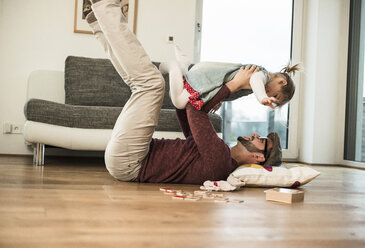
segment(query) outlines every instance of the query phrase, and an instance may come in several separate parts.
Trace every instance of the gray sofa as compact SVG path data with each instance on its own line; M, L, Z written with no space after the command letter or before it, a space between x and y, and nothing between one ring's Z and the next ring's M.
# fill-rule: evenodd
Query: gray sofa
M45 146L51 146L75 150L104 151L115 122L131 93L129 88L125 84L108 59L101 59L70 56L65 60L65 72L43 71L37 71L31 74L28 83L28 98L24 110L26 121L24 128L24 136L27 143L33 146L34 152L34 163L38 165L44 165ZM168 94L168 76L165 75L166 87L164 100L154 138L184 138L176 117L175 109ZM219 115L211 114L209 116L217 132L221 137L222 127L222 121Z

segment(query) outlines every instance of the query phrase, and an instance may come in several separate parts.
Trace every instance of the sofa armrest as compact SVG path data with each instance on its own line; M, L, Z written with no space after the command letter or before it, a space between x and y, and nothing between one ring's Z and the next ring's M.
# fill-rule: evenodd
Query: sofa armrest
M64 77L64 73L65 72L61 71L41 70L37 70L30 73L27 84L27 100L34 98L46 100L55 102L60 103L65 103Z

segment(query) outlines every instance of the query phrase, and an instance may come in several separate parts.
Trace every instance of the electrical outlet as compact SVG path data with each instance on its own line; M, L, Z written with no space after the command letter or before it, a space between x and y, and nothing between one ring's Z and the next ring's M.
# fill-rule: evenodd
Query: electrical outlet
M6 134L21 134L22 132L22 125L20 124L4 123L3 124L3 133Z
M22 126L18 124L13 124L12 127L12 133L15 134L21 134L22 132Z

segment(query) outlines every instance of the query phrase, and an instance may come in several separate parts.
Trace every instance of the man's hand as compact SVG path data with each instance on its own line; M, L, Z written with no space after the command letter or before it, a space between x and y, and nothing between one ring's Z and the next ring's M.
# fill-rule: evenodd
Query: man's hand
M247 65L245 68L242 66L231 81L229 81L226 85L232 93L237 91L241 89L249 89L249 82L252 75L254 73L260 71L258 70L260 69L253 65Z
M220 102L214 106L211 110L210 113L214 113L222 106L222 102Z
M246 163L249 164L257 164L263 162L265 162L265 158L263 154L261 153L255 152L251 152L247 158L247 159Z
M258 72L260 70L254 65L246 65L245 69L243 66L242 66L237 73L233 79L233 80L238 82L240 85L240 87L241 89L248 85L251 77L254 72Z
M271 107L273 109L276 107L272 104L274 103L278 103L279 102L278 99L277 99L274 97L265 97L267 98L263 98L261 102L262 105L263 103L263 105Z

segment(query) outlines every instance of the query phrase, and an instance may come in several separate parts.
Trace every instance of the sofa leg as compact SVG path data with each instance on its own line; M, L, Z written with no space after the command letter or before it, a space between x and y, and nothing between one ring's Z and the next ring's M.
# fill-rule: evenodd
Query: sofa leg
M44 159L45 145L43 144L38 143L34 146L33 150L34 148L33 160L33 164L38 166L39 165L44 165Z

